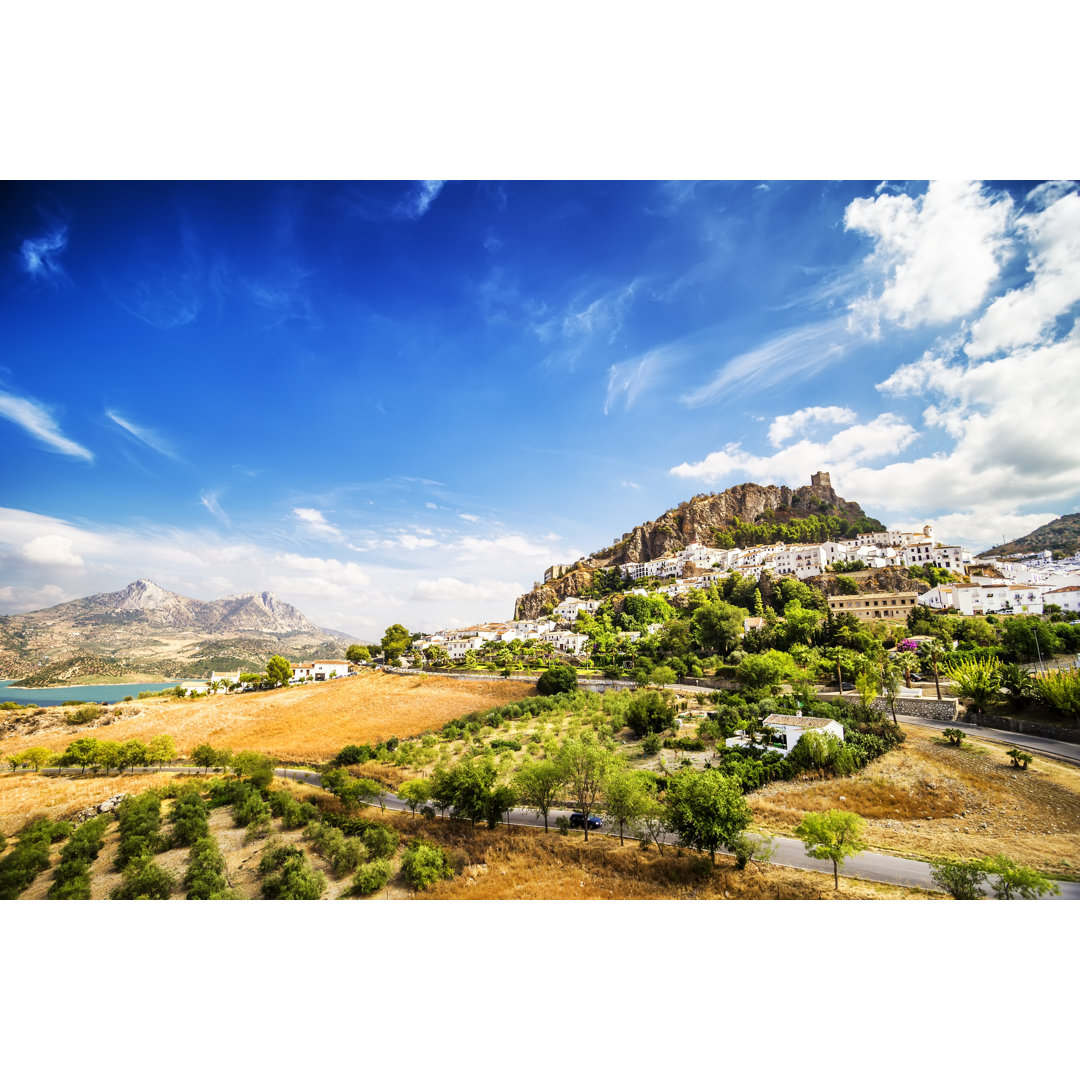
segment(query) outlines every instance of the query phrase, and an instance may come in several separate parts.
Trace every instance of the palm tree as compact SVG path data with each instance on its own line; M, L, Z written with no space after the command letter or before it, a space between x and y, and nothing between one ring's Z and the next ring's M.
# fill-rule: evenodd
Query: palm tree
M937 698L940 702L942 698L939 675L939 666L946 658L949 653L941 639L933 638L923 644L922 649L925 657L932 665L934 673Z

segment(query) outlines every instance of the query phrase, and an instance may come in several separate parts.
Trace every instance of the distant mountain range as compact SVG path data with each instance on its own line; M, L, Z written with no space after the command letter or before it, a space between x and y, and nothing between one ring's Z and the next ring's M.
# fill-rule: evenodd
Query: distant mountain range
M37 686L103 679L137 681L144 676L157 679L198 678L212 670L261 669L275 652L294 660L340 657L356 637L316 626L296 608L269 592L242 594L206 602L173 593L146 579L139 579L118 592L96 594L25 614L0 617L0 674Z
M1022 537L983 552L980 557L1001 557L1045 550L1071 555L1080 550L1080 512L1059 517Z

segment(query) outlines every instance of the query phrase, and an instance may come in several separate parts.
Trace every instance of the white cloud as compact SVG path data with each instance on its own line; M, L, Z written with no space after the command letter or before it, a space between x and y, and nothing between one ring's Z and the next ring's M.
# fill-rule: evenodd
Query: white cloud
M640 484L634 482L625 480L621 482L621 486L624 487L636 490L640 489Z
M1044 207L1039 213L1019 217L1017 224L1027 240L1029 252L1027 269L1034 276L1026 286L1010 291L995 300L972 328L971 340L964 350L971 358L983 358L999 351L1035 343L1048 338L1057 319L1080 301L1080 195L1074 187L1066 193L1057 187L1058 199L1046 205L1047 193L1033 202Z
M807 325L777 335L757 348L734 357L721 367L710 381L680 398L682 403L691 407L703 406L722 396L753 390L762 390L799 376L805 377L840 361L844 354L844 342L847 337L844 320L832 319Z
M481 600L500 599L511 605L515 597L527 591L527 587L514 583L493 581L481 582L466 582L457 578L444 576L436 579L418 579L411 594L411 599L425 601L464 600Z
M458 517L470 523L477 523L480 519L478 515L463 513L459 513Z
M546 366L561 365L571 370L588 349L597 344L611 346L619 338L627 313L633 302L640 282L634 280L625 285L612 288L607 292L586 302L583 297L577 297L567 305L563 313L539 322L534 320L531 325L534 332L541 341L557 343L558 347L545 361Z
M46 534L34 538L21 545L19 552L26 559L34 563L48 566L79 567L84 566L84 560L72 550L73 537L53 534Z
M315 533L341 541L344 537L341 530L327 521L323 513L317 509L296 507L291 514L310 528Z
M791 414L776 417L769 428L768 437L774 447L779 447L796 435L812 427L850 423L856 419L856 415L851 409L841 406L819 406L803 408Z
M864 265L872 275L883 279L879 293L872 290L851 305L852 323L877 336L881 317L906 327L949 322L977 309L986 297L1009 250L1008 232L1013 204L1007 196L990 196L976 182L934 181L921 196L882 193L874 197L853 200L845 212L845 228L873 237L876 246Z
M94 456L89 450L63 435L52 415L42 406L28 399L20 398L0 390L0 415L21 427L51 449L56 452L90 461L94 461Z
M106 410L105 415L138 441L162 455L175 460L179 460L178 456L165 439L150 429L139 426L126 419L113 410Z
M765 484L784 483L793 486L807 484L811 473L820 469L831 472L834 481L850 472L860 463L896 453L911 443L918 436L913 428L894 414L884 413L864 424L855 424L836 433L827 442L814 442L804 439L769 456L759 456L743 450L740 443L729 443L723 450L712 452L699 462L681 464L669 470L672 475L707 483L717 481L737 472L746 474L753 481Z
M415 219L419 219L425 215L441 191L444 185L444 181L427 180L419 182L417 189L406 199L399 206L400 211L406 216Z

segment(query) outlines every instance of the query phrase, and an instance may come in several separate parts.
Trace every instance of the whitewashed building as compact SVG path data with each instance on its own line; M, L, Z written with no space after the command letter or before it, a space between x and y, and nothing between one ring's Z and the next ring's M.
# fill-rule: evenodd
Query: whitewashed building
M833 735L842 741L844 740L844 728L836 721L825 718L809 717L800 715L770 714L763 722L769 733L762 747L776 752L785 757L792 751L802 735L809 731ZM748 745L749 741L746 735L725 739L727 746Z

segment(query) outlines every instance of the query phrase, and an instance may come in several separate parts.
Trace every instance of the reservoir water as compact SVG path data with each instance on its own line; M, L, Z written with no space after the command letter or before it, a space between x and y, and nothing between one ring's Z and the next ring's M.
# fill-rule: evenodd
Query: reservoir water
M145 691L157 691L176 686L177 682L121 684L79 685L51 688L16 688L11 685L14 680L2 680L0 684L0 702L14 701L21 705L32 704L43 706L60 704L67 700L106 703L110 704L122 701L127 695L137 699L139 693Z

